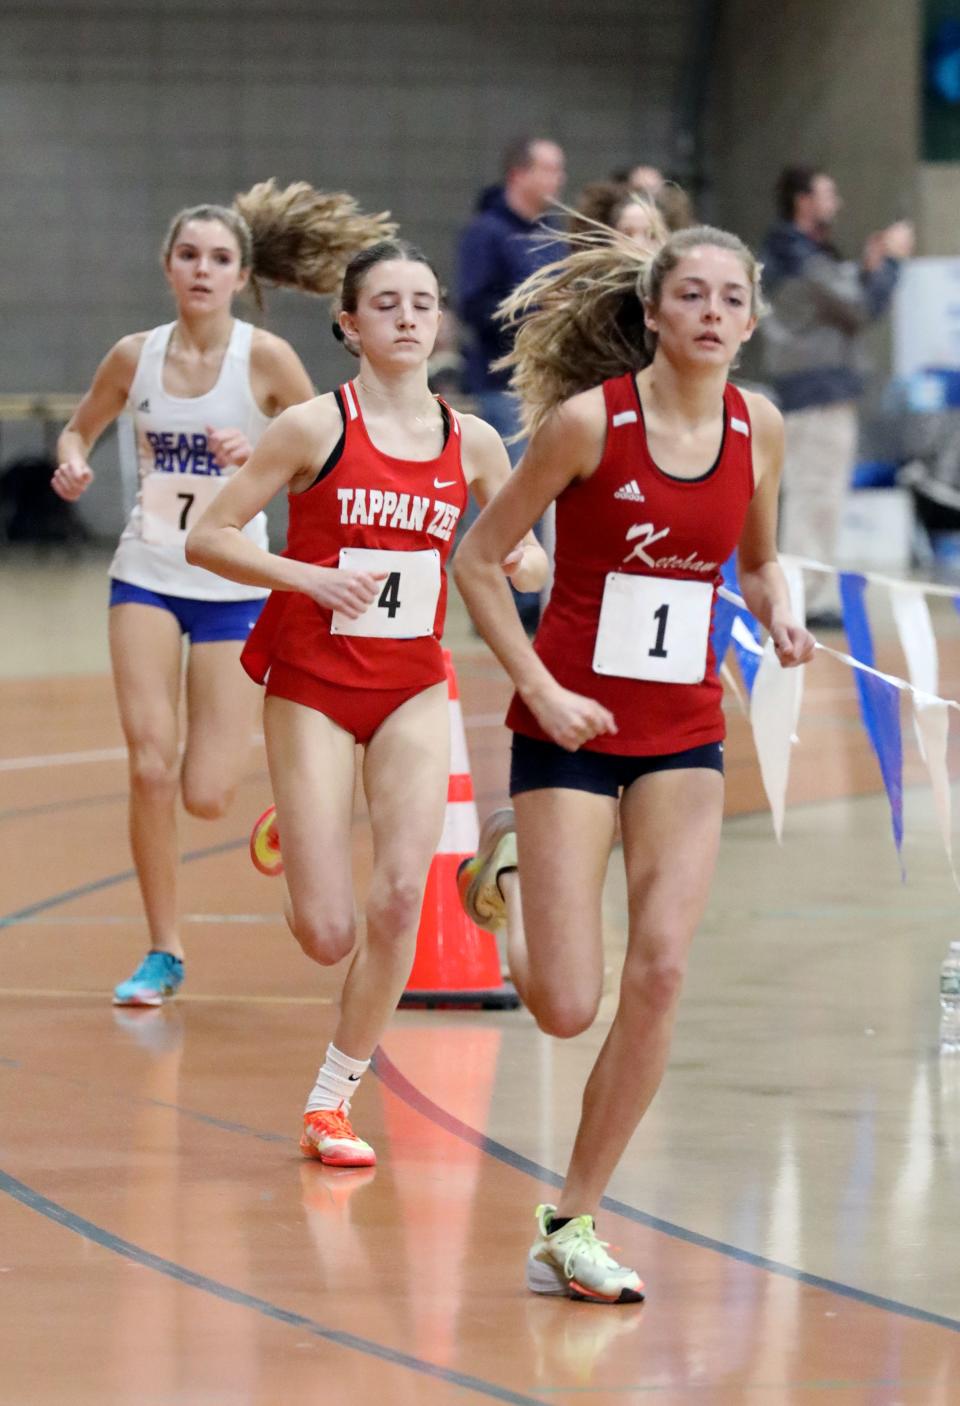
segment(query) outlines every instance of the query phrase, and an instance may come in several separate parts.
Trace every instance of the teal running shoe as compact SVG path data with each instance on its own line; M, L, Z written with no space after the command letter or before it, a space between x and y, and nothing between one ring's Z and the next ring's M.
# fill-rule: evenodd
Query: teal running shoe
M150 950L131 977L117 986L113 996L113 1004L123 1006L160 1006L166 998L174 995L184 980L184 961L164 951Z

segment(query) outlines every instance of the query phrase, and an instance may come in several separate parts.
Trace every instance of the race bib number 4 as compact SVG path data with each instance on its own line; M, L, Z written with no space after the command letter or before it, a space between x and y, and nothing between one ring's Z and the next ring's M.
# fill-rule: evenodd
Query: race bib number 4
M340 568L386 574L376 598L360 617L353 619L334 611L330 633L371 638L411 639L433 634L441 583L440 553L434 549L419 551L395 551L353 548L342 548L338 564Z
M710 583L615 573L607 574L593 659L593 670L599 674L673 684L696 684L705 677L713 592Z
M143 481L141 491L142 535L145 542L165 546L183 546L186 534L221 490L227 480L226 476L156 472L151 472Z

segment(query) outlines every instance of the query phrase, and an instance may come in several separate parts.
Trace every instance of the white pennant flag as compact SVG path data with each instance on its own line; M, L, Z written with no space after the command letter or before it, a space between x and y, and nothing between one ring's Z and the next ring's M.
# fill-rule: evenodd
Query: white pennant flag
M952 826L950 785L947 760L949 705L945 700L915 691L913 695L914 720L921 751L929 773L937 819L955 884L960 888L952 854Z
M890 602L899 639L907 664L909 678L915 689L927 695L936 695L938 691L938 651L928 606L922 590L915 586L891 584L889 588ZM926 762L926 746L916 695L914 693L914 728L921 754Z
M776 838L781 844L792 745L795 741L803 690L803 667L784 669L777 658L772 641L768 638L757 674L751 699L750 715L763 784L770 805ZM787 582L793 614L799 623L805 622L805 607L802 571L796 562L789 558L781 563Z
M774 828L778 842L782 842L782 834L791 749L800 708L803 668L782 668L777 658L772 641L768 639L756 678L751 699L750 715L763 784L771 809Z
M921 586L890 583L889 592L894 619L913 689L912 694L914 728L920 752L929 773L937 819L955 884L960 888L952 854L952 808L947 757L949 711L947 703L936 695L939 681L938 649L927 602Z
M891 606L901 646L907 662L909 679L915 688L928 695L938 695L938 650L928 606L922 589L913 585L891 585L889 591Z

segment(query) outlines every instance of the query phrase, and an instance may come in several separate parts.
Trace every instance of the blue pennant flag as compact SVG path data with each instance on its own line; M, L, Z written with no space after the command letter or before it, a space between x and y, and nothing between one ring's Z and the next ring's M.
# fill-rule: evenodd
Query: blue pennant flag
M903 835L903 815L902 746L899 689L884 680L859 670L854 670L862 718L878 762L890 805L893 834L897 851L901 855ZM839 584L845 628L852 657L871 667L875 667L874 647L864 600L866 577L856 573L840 573Z
M712 628L712 643L717 670L721 668L728 651L734 619L738 613L738 608L728 601L718 596L715 602L714 614Z
M718 673L722 665L730 644L734 620L739 618L757 641L761 641L760 627L750 612L735 606L718 597L715 604L712 640ZM748 696L752 695L755 680L761 657L746 649L734 638L732 642ZM741 594L736 572L735 556L731 556L721 567L723 583L729 590Z

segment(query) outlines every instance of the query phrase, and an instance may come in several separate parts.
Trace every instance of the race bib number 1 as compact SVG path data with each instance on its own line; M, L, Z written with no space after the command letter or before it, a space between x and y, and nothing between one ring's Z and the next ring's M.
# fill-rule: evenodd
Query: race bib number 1
M143 481L141 489L142 533L144 541L157 545L182 547L187 533L227 481L227 476L155 472L150 472Z
M386 574L376 598L360 617L353 619L334 611L330 633L371 638L415 638L433 634L441 583L440 553L435 549L416 551L395 551L353 548L342 548L338 567Z
M674 684L697 684L705 677L713 591L710 583L609 572L606 579L592 667L599 674Z

